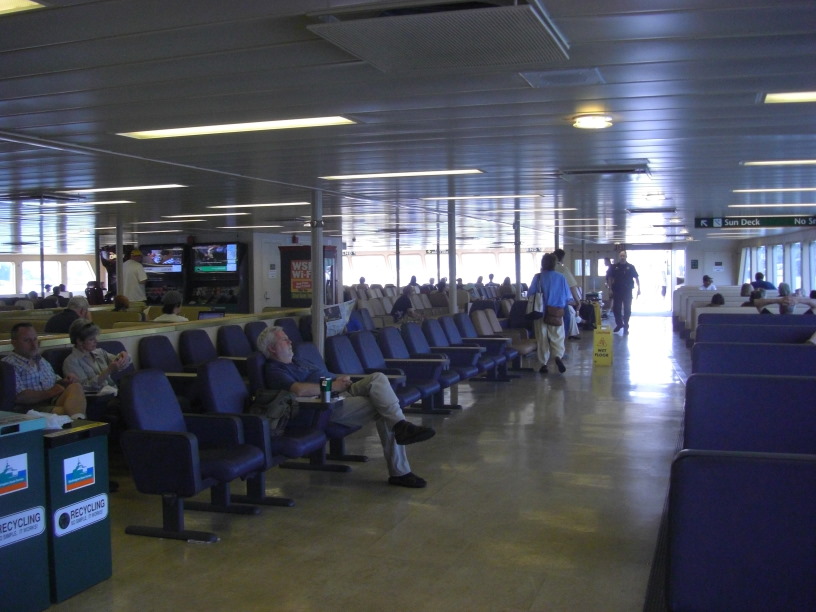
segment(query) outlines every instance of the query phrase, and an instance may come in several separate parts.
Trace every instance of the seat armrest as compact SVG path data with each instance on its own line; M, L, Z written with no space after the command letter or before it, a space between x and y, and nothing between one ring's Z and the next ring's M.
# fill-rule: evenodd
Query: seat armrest
M406 375L404 371L398 367L388 367L384 368L366 368L366 373L371 374L376 372L380 372L388 376L391 375L402 376Z
M450 362L453 366L471 366L476 365L476 363L479 358L481 351L477 350L471 350L476 347L430 347L435 351L441 352L449 358Z
M436 379L441 373L444 363L448 360L428 359L414 359L410 360L393 358L385 358L386 363L390 365L392 364L402 369L405 373L409 381L415 379Z
M241 421L237 416L216 414L184 414L184 419L189 432L194 434L198 439L200 448L206 448L216 446L226 447L244 444L244 436Z
M259 415L253 414L240 414L236 415L241 421L245 442L261 450L269 465L272 454L271 449L271 435L268 419ZM271 465L266 466L271 468Z

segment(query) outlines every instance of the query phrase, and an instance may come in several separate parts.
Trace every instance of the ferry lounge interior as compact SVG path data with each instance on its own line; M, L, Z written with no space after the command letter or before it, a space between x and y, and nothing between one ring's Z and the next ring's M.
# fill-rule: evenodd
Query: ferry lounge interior
M448 415L411 414L409 421L435 428L435 438L409 448L412 470L429 481L424 489L390 487L374 424L344 439L347 452L370 457L347 472L269 469L265 494L295 500L292 507L265 506L253 517L185 510L186 528L216 533L220 541L207 545L125 534L127 525L162 523L160 497L139 492L115 440L110 442L110 476L120 487L110 494L112 577L48 608L55 610L499 610L816 610L814 496L813 348L764 329L788 316L700 313L695 340L683 323L696 288L709 273L729 300L757 271L807 294L816 287L816 145L816 3L802 0L488 0L484 1L222 0L46 0L12 10L0 4L0 261L98 254L102 245L127 245L234 243L246 245L245 312L229 312L223 319L156 326L145 323L104 328L101 340L118 340L137 358L141 339L162 334L176 347L184 330L203 329L214 340L220 326L311 315L316 347L325 339L322 305L342 301L343 263L365 253L439 252L453 280L461 252L503 250L521 256L563 248L584 289L604 274L593 262L627 249L630 263L644 268L655 249L673 253L663 311L635 310L629 335L611 335L612 364L596 363L595 329L566 344L566 373L538 373L535 357L511 381L462 381L445 392L446 401L462 406ZM313 283L312 306L286 307L280 253L293 245L308 246L313 261L329 246L339 254L333 284ZM736 338L692 343L714 327L730 328ZM691 413L713 431L692 440ZM390 284L405 286L413 271L396 267ZM43 336L41 348L65 346L68 338ZM495 272L523 287L518 267ZM43 290L16 280L11 295ZM768 346L745 342L768 335ZM461 307L452 292L449 313Z

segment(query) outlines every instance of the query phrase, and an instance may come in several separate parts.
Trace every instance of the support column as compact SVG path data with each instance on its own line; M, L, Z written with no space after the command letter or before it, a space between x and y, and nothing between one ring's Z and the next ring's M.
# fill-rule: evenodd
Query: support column
M452 315L458 313L458 298L456 288L456 210L456 205L455 200L448 200L448 242L449 276L447 285L448 291L449 311Z
M323 356L325 340L324 311L325 293L323 231L324 222L323 218L322 191L317 190L313 192L311 216L311 250L312 272L312 336L314 344L318 347L319 351Z
M514 221L513 225L514 233L514 250L515 276L516 280L515 287L515 292L516 300L521 300L522 289L521 284L521 259L520 218L520 212L516 211L514 214Z

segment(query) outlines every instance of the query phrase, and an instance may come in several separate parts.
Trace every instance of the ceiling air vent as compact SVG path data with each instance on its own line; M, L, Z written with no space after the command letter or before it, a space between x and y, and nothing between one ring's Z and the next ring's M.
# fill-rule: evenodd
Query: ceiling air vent
M384 72L445 71L463 71L500 67L538 65L566 61L568 46L537 0L527 2L438 2L384 3L366 6L360 10L313 13L308 15L322 22L307 26L310 31Z

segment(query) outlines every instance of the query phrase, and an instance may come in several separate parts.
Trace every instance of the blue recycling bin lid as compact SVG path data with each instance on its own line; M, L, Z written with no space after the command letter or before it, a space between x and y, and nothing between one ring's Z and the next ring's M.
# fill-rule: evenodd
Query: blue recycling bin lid
M9 435L44 429L46 424L46 418L11 412L0 411L0 436Z

